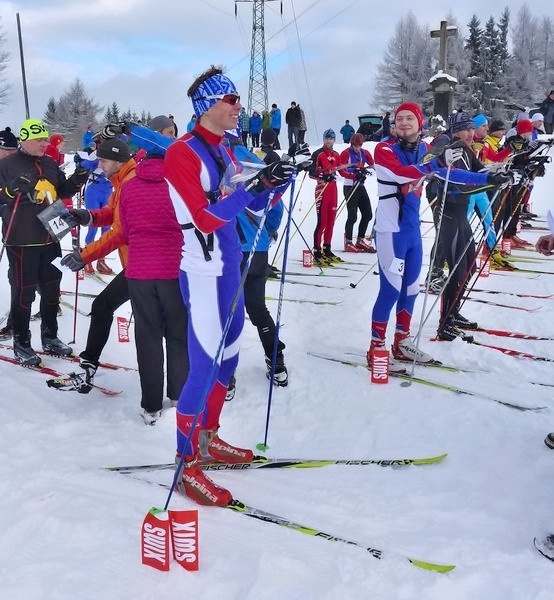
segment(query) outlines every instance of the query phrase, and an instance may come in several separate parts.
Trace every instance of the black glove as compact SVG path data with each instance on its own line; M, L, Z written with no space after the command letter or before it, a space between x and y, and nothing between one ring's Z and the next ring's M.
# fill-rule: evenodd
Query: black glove
M488 179L488 183L496 187L501 187L518 185L522 179L522 174L518 171L510 171L506 172L501 172L493 173L489 174Z
M290 146L287 154L291 157L299 156L310 156L310 152L309 145L305 143L295 143Z
M366 168L357 168L356 171L355 177L355 181L362 183L364 183L369 172Z
M3 191L8 197L13 198L19 195L23 195L28 194L33 192L37 183L38 178L30 175L21 175L16 177L12 182L4 187Z
M109 140L114 138L122 134L129 135L132 129L132 127L136 124L129 122L122 122L111 123L105 126L95 137L99 137L103 140Z
M330 174L324 174L322 178L324 180L322 181L328 182L326 183L333 182L336 178L337 177L333 174L328 173Z
M290 163L281 161L277 161L258 171L256 175L246 182L245 190L259 193L267 189L273 189L273 188L287 183L293 176L296 172L296 168Z
M68 267L71 271L76 272L84 268L85 264L78 250L75 250L61 259L61 265Z
M71 227L75 227L79 225L87 226L92 223L92 215L89 210L83 209L70 209L64 214L60 217Z

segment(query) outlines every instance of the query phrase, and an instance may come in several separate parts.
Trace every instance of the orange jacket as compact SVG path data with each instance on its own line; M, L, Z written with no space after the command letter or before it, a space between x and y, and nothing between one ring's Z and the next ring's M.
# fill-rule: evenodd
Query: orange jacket
M132 158L123 164L119 171L110 178L114 190L109 198L108 203L104 208L91 211L93 219L91 225L97 227L105 227L111 225L111 229L105 233L97 240L87 245L80 253L85 264L106 256L114 250L118 249L122 267L126 268L128 256L128 248L121 229L119 210L119 204L121 193L121 188L124 182L132 179L135 175L136 162Z

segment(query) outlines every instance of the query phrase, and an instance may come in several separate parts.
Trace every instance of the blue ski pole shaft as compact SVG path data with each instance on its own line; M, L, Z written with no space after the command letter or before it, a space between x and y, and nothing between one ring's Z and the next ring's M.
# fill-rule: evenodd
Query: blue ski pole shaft
M272 357L269 378L268 406L267 411L263 445L258 444L257 449L267 449L267 444L269 424L273 391L273 381L275 373L275 368L278 350L280 323L284 291L284 286L286 275L286 269L290 237L290 225L292 221L293 202L295 183L295 178L293 177L290 190L290 198L287 223L285 234L285 239L283 255L283 263L281 273L281 277L278 301L275 328L275 334L273 342Z

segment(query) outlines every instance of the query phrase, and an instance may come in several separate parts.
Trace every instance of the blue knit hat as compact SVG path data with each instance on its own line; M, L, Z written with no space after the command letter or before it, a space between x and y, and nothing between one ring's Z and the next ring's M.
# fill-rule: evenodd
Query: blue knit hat
M199 117L220 100L222 96L229 94L239 95L234 84L229 78L222 74L215 74L203 81L195 91L191 99L196 116Z
M475 115L473 118L473 124L475 128L481 127L482 126L488 123L487 119L482 113Z
M324 131L323 135L323 139L331 139L336 140L336 135L333 129L328 129Z
M452 133L475 128L471 117L468 113L463 111L460 111L449 116L449 128Z

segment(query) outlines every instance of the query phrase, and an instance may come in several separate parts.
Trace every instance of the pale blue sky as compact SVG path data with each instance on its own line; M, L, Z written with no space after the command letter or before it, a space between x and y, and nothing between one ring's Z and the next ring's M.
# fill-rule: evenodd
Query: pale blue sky
M31 117L41 118L50 97L58 98L78 76L97 103L106 106L115 100L122 109L148 110L153 114L172 113L183 130L192 112L186 90L195 77L212 63L224 64L246 101L248 83L252 12L252 3L238 2L236 18L234 0L120 0L91 0L84 2L73 0L22 0L15 2L0 2L1 23L8 38L6 49L13 55L7 74L13 86L9 104L1 109L0 129L8 125L17 130L25 115L15 13L20 15ZM412 10L420 22L434 28L451 12L463 28L475 13L484 24L491 15L497 17L507 5L514 19L523 3L512 0L464 1L398 0L388 8L386 3L360 0L283 0L283 16L280 12L280 0L265 3L265 27L269 99L285 110L293 99L303 106L308 117L308 142L319 143L320 132L329 127L339 129L347 117L355 123L358 114L374 110L372 103L375 70L398 21L406 10ZM538 8L532 7L533 14L539 16Z

